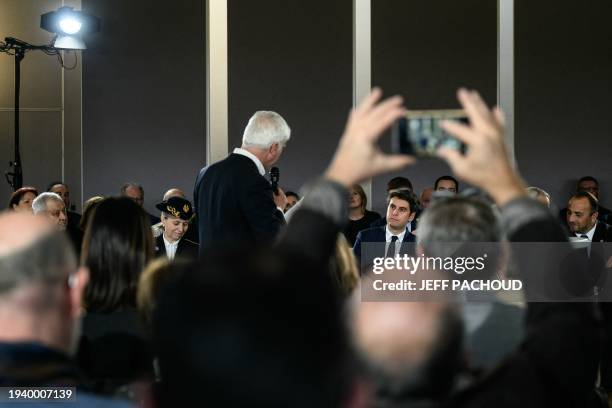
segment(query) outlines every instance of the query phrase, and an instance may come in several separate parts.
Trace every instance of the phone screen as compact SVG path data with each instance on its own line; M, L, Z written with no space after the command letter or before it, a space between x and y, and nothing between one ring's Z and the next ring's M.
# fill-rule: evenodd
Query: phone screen
M443 130L440 126L440 122L444 120L456 120L465 123L469 123L468 119L463 110L428 110L424 111L408 111L406 115L395 123L392 130L392 152L397 153L411 155L421 157L435 157L437 149L443 146L465 153L466 149L466 145Z

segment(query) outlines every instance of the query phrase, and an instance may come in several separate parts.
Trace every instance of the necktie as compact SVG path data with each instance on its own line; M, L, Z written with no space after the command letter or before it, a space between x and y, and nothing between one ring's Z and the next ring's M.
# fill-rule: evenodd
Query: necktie
M588 239L588 236L586 234L582 234L581 236L580 234L580 238L587 239Z
M393 235L391 238L391 242L390 242L386 252L386 257L395 257L396 248L398 237L398 236Z

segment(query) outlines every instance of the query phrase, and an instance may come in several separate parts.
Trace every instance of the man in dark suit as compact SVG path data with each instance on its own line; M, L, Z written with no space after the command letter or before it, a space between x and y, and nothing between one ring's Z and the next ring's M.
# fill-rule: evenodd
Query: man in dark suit
M571 237L581 238L590 242L584 256L588 258L588 273L592 279L591 284L599 287L595 293L600 292L601 288L607 286L606 280L609 273L609 267L604 266L612 261L609 251L603 244L596 243L612 242L612 226L598 220L599 216L599 210L597 200L589 191L579 191L570 198L566 212L566 218ZM600 385L612 396L612 352L610 352L610 344L612 344L612 305L606 301L599 303L602 314L604 325L604 335L600 368ZM604 290L603 297L607 296Z
M194 193L194 200L198 221L201 250L214 244L246 242L251 243L272 241L285 223L283 212L286 205L286 196L280 188L274 193L270 184L264 176L267 170L278 161L290 136L290 128L282 117L277 113L268 111L258 111L251 118L245 129L241 148L235 150L227 158L202 169L197 177Z
M65 206L65 211L67 218L67 225L66 230L73 244L78 257L80 254L83 237L83 232L80 227L81 215L71 210L70 191L68 185L60 181L53 181L48 185L47 192L53 192L60 196L64 202Z
M159 407L190 406L241 407L336 407L351 406L358 398L349 346L344 329L343 309L329 269L338 235L347 219L347 198L350 186L381 173L397 170L415 160L409 157L384 155L376 145L377 137L405 112L397 96L379 104L380 91L375 90L362 104L353 110L334 159L322 179L317 181L303 199L276 247L230 245L217 251L207 251L198 270L188 273L163 289L153 316L153 342L156 346L161 379L157 394Z
M156 205L156 208L161 211L161 221L163 228L162 234L157 237L155 244L155 254L157 257L164 256L171 260L175 258L181 258L196 259L198 256L199 245L185 238L184 237L194 216L193 207L189 201L181 197L176 196L168 199Z
M359 232L353 248L354 252L358 259L361 259L362 253L362 243L385 243L384 253L382 245L378 248L367 248L363 254L369 259L362 265L370 265L370 259L374 256L394 257L401 254L408 253L405 243L415 242L415 236L409 231L407 227L414 218L416 214L416 203L412 195L405 191L399 191L391 192L388 197L388 204L386 216L387 224L384 226L373 227Z
M597 200L598 206L598 220L608 224L612 224L612 211L600 205L599 204L599 184L598 180L591 176L584 176L578 180L576 188L576 192L587 192L591 194ZM559 213L560 218L565 224L566 220L566 216L568 208L563 208Z
M48 184L47 192L52 192L57 194L61 197L65 204L67 218L68 218L67 230L75 229L79 229L81 215L73 211L72 212L72 208L70 198L70 191L68 185L60 181L55 181Z
M414 193L412 182L406 177L399 176L391 179L387 182L386 193L387 191L387 201L390 193L398 191L403 191L404 193L412 195L414 198L415 206L413 207L416 211L415 217L407 226L409 233L417 229L417 220L420 216L421 210L418 205L416 197ZM370 224L370 228L385 226L387 221L385 216L375 221Z
M584 191L579 191L570 198L566 212L566 219L570 232L570 236L586 239L591 242L612 242L612 227L604 222L598 220L599 216L599 207L596 199L591 193Z

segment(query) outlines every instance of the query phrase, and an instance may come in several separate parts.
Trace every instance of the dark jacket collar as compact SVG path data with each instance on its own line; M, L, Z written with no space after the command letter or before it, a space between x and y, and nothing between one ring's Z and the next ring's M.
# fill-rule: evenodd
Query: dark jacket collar
M78 376L76 367L68 355L37 343L0 343L0 386L16 385L23 386L48 385L78 385Z

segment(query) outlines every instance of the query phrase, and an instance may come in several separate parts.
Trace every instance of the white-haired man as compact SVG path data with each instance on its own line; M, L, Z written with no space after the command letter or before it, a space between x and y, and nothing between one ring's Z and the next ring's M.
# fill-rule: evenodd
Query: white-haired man
M51 224L57 226L57 229L62 231L66 230L68 221L65 204L62 198L58 194L50 192L45 192L36 197L32 204L33 213L36 215L41 215L47 218Z
M279 188L277 195L264 175L279 159L290 136L291 131L285 120L279 114L269 111L258 111L250 119L244 131L241 148L235 149L227 158L202 169L197 177L194 193L194 202L198 219L200 251L214 243L264 242L273 240L284 223L283 210L287 204L284 192Z

